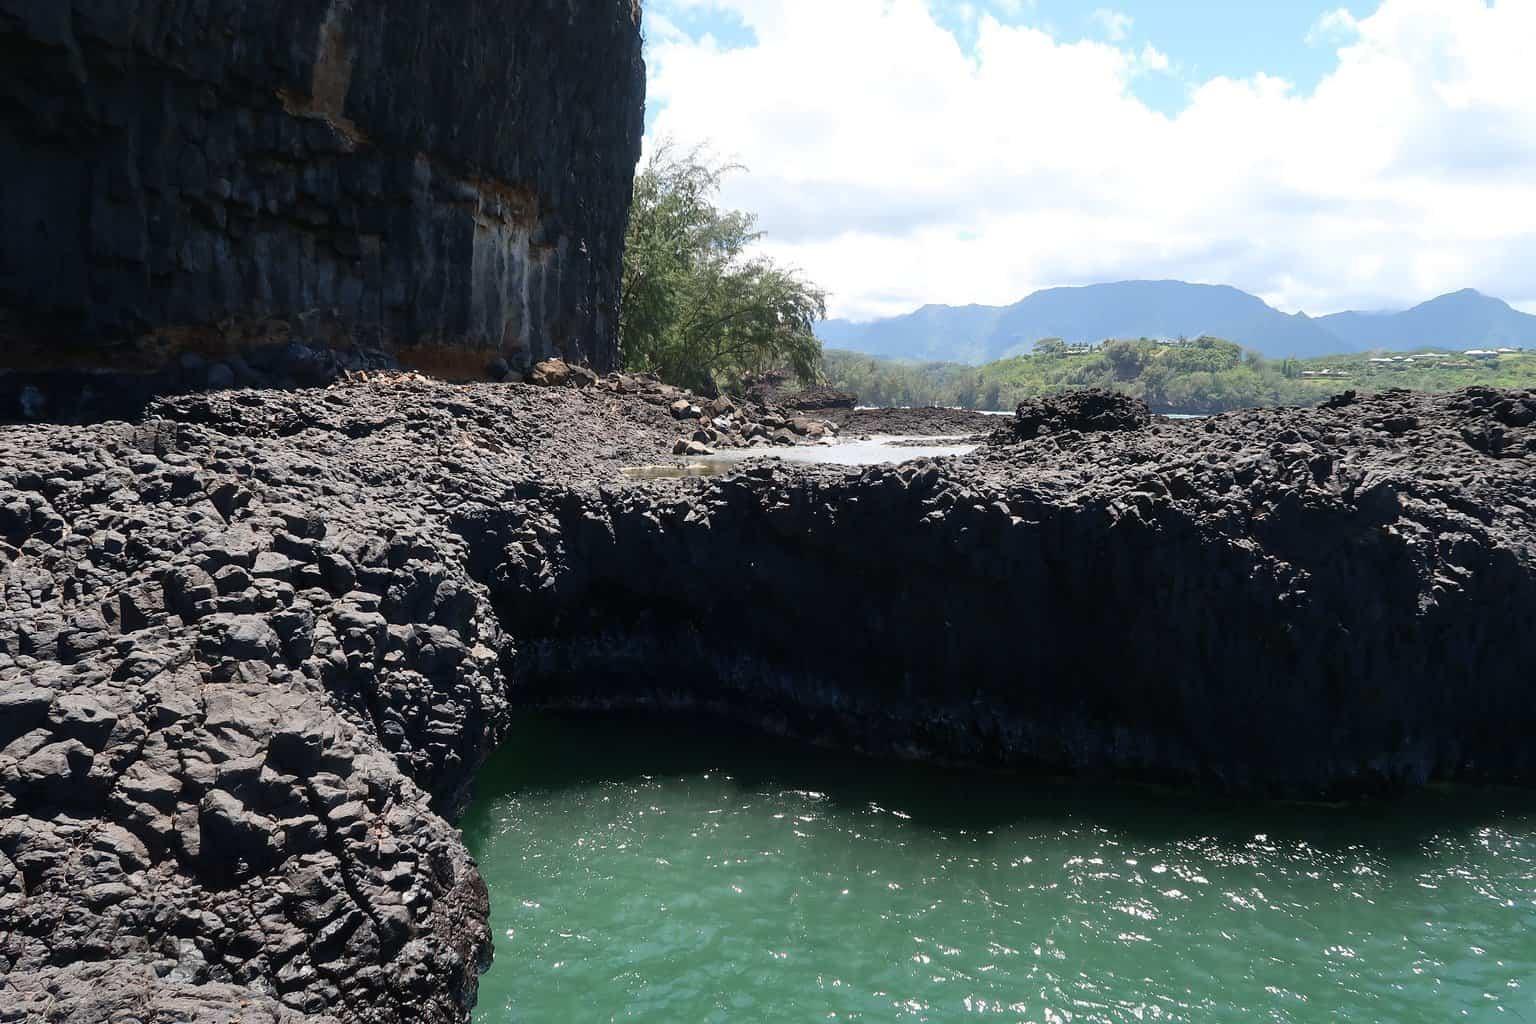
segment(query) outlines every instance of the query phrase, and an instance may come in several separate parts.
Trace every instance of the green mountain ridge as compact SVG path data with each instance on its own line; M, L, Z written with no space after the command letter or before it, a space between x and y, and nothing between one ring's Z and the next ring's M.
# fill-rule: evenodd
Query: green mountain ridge
M1427 346L1462 348L1536 345L1536 316L1521 313L1502 301L1469 289L1439 297L1401 312L1343 312L1320 317L1282 313L1255 296L1229 286L1167 281L1127 281L1107 284L1045 289L1007 307L927 305L907 315L861 323L842 320L825 320L816 331L824 345L883 357L979 364L1029 352L1036 340L1053 337L1080 344L1129 337L1167 338L1213 336L1229 339L1270 359L1307 358L1380 349L1403 350Z

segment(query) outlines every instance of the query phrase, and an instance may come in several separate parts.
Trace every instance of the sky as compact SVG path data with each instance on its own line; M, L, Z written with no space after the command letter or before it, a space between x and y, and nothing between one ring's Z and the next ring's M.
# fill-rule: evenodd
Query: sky
M758 214L764 252L829 290L829 315L860 319L899 314L928 303L1008 305L1038 288L1140 278L1170 278L1243 287L1286 312L1400 308L1469 286L1536 313L1536 0L1385 0L1356 3L1038 0L649 0L644 9L648 74L647 155L664 139L743 165L722 190L723 204Z

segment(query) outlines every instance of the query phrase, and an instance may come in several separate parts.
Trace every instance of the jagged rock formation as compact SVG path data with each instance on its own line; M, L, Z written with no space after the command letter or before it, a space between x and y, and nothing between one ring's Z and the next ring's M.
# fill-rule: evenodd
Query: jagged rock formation
M200 1020L234 997L248 1020L464 1021L487 950L485 889L449 823L516 705L701 711L867 750L1006 768L1109 775L1294 795L1376 792L1437 778L1530 783L1536 770L1529 675L1536 639L1536 393L1352 396L1320 410L1269 410L1090 434L1071 429L958 458L855 471L753 462L726 478L632 482L619 469L666 458L679 423L668 405L622 387L445 386L406 375L305 393L233 392L162 400L137 424L0 428L0 1020L44 1010L54 1019L91 1020L130 1005Z
M1473 389L1450 397L1391 393L1318 411L1268 410L1091 434L1070 430L1032 441L996 445L973 457L858 473L752 470L659 505L655 495L613 490L567 498L544 521L542 554L479 568L508 622L544 623L520 634L544 637L525 660L530 698L560 706L697 708L849 747L967 763L1211 786L1228 791L1310 797L1380 792L1435 779L1530 781L1536 761L1526 737L1536 721L1527 683L1536 619L1536 396Z
M489 946L485 889L448 822L507 719L505 671L515 650L466 565L468 540L454 529L466 502L499 502L543 475L596 475L595 427L613 423L597 390L518 388L465 392L399 377L400 384L293 393L225 393L166 402L141 426L0 428L0 1018L51 985L66 996L99 998L102 990L56 968L108 961L124 967L104 980L154 978L147 994L175 1005L193 985L238 986L257 1002L346 1020L443 1022L464 1020ZM628 416L644 424L645 458L669 443L676 424L666 408L635 400ZM643 457L621 437L613 456Z
M460 0L355 4L348 0L221 0L190 6L168 0L0 0L0 147L6 154L0 214L0 363L0 417L73 410L82 369L154 375L135 388L139 402L158 391L261 382L309 384L341 365L392 360L449 377L483 378L557 353L604 370L615 365L619 262L642 123L644 80L635 0ZM93 388L98 403L125 405L119 376ZM66 385L47 371L76 374Z
M825 387L817 387L783 397L779 404L787 408L802 412L828 413L834 411L852 410L857 404L857 395L851 392L837 390Z
M9 992L0 984L0 1012L5 1020L44 1021L54 1024L125 1024L141 1022L173 1022L187 1024L336 1024L330 1016L313 1016L294 1011L277 1000L234 985L212 982L201 984L164 982L149 967L116 962L76 964L13 977ZM7 998L15 1004L7 1007Z
M1002 440L1029 440L1046 435L1072 431L1087 433L1138 429L1147 426L1152 419L1145 402L1119 392L1099 389L1086 389L1025 400L1018 405L1008 428L1012 433L1012 438L1005 436Z
M791 447L806 440L817 441L839 432L836 423L804 415L798 407L767 404L749 398L738 402L723 394L706 400L685 390L663 383L653 374L613 373L601 378L589 370L555 359L536 364L529 379L536 385L548 387L592 387L667 408L681 432L672 450L679 455L714 454L717 448Z

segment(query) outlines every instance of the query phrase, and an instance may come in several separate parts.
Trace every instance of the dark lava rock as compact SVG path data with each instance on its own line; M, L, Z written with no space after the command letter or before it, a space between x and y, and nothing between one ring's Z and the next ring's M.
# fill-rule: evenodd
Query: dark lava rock
M336 1018L297 1012L270 994L259 994L237 984L170 979L146 965L112 961L101 963L82 963L9 978L0 975L0 1013L13 1014L0 1019L53 1024L78 1024L171 1022L186 1024L337 1024Z
M1015 770L1162 781L1251 794L1322 796L1388 792L1434 779L1531 783L1536 775L1530 671L1536 648L1536 393L1474 389L1441 396L1387 393L1320 410L1268 409L1172 423L1074 398L1049 404L1052 433L954 458L856 469L745 461L735 474L701 479L628 480L623 468L665 461L677 440L674 401L701 408L687 423L737 444L744 423L794 436L781 412L694 397L642 377L612 373L591 386L443 385L406 373L305 392L229 391L157 400L140 423L0 427L0 1020L216 1019L463 1022L491 948L486 889L450 822L516 706L706 713L852 749ZM1104 421L1141 428L1087 432Z
M853 410L857 404L858 397L855 393L824 387L811 388L780 396L777 403L782 407L793 412L805 413L810 412L826 415L840 411L844 412Z
M943 407L913 407L845 410L831 413L830 418L837 424L843 436L899 436L932 437L940 436L965 437L988 434L997 428L1001 418L984 412Z
M1018 405L1011 425L1013 436L1021 440L1028 440L1044 435L1075 431L1084 433L1140 430L1151 422L1150 412L1143 401L1113 390L1085 389L1025 400Z
M778 407L793 413L817 413L824 416L843 411L851 411L858 403L858 396L852 392L842 391L827 386L801 387L787 371L775 370L761 373L749 374L742 383L746 400L761 405Z
M482 379L497 360L516 370L555 354L606 370L616 365L620 255L642 127L644 86L638 5L631 0L454 0L360 4L316 0L0 0L3 185L0 194L0 364L0 419L122 414L160 393L263 381L276 386L324 383L342 372L395 362L451 378Z

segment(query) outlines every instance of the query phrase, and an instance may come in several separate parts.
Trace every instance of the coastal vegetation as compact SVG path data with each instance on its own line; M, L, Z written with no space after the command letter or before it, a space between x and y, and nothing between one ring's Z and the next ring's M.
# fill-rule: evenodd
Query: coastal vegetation
M761 236L755 214L720 206L721 185L740 167L718 160L702 147L684 151L663 141L636 174L624 253L619 355L626 371L655 373L665 382L704 394L743 391L746 380L776 370L805 387L821 385L857 394L862 404L876 406L938 406L993 410L1011 409L1022 400L1073 389L1112 388L1144 400L1154 412L1197 414L1264 406L1309 406L1343 390L1404 389L1437 392L1469 386L1526 387L1536 385L1536 350L1423 348L1405 352L1374 351L1300 358L1274 358L1224 338L1115 338L1095 344L1071 343L1055 337L1036 341L1031 352L977 364L892 358L828 347L817 336L837 321L826 321L826 291L756 250ZM1179 285L1184 291L1225 296L1228 290ZM917 332L941 330L939 324L913 324ZM1470 293L1451 298L1493 302ZM1416 308L1416 315L1446 302Z
M683 152L663 143L636 175L625 249L620 340L623 366L630 371L653 371L667 382L709 394L724 386L735 390L745 375L785 367L805 384L817 380L822 352L813 328L825 317L825 293L796 272L750 251L760 236L753 213L721 209L716 204L724 176L739 168L719 162L700 149Z
M1500 387L1536 387L1536 351L1509 350L1474 354L1428 349L1405 353L1365 353L1274 361L1222 339L1203 337L1190 340L1113 340L1097 345L1072 345L1053 338L1036 343L1033 353L975 366L956 363L897 361L829 348L824 355L824 374L829 385L858 394L861 404L910 406L933 405L999 410L1011 408L1021 400L1059 391L1088 387L1110 387L1143 399L1154 411L1166 413L1209 413L1256 406L1311 405L1343 390L1379 391L1395 387L1436 393L1473 385Z

